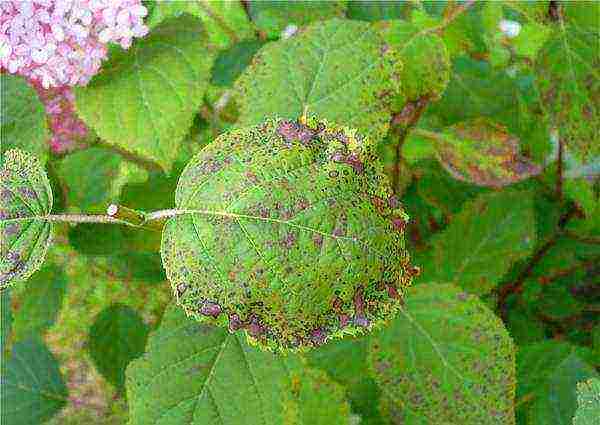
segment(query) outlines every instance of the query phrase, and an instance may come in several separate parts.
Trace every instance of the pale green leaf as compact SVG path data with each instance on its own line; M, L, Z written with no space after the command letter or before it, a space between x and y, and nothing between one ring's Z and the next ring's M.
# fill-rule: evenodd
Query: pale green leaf
M26 152L18 150L8 150L0 159L2 166L0 173L0 233L1 237L0 252L0 290L19 281L25 281L41 266L51 240L52 228L51 223L44 219L50 212L52 208L52 193L46 173L38 160Z
M404 244L403 231L407 218L398 201L392 194L377 158L374 144L350 129L311 119L308 123L277 119L222 135L204 149L188 164L179 181L175 198L178 215L167 222L164 229L161 250L164 266L180 305L192 316L200 320L212 315L220 326L244 327L261 345L271 349L292 349L316 346L333 337L367 332L394 314L398 307L403 289L410 284L412 271Z
M519 139L509 133L505 127L487 119L477 119L453 125L440 134L428 133L437 142L435 146L438 159L443 166L454 178L481 186L500 187L515 183L540 173L542 169L520 153Z
M88 346L91 357L99 372L111 383L119 389L124 388L125 382L125 370L129 363L143 354L149 331L147 326L139 315L130 307L120 304L113 304L99 313L90 328Z
M0 359L4 359L5 348L7 345L7 341L12 331L13 316L11 306L11 289L6 289L0 292L0 353Z
M392 49L384 48L383 40L369 23L335 19L323 22L314 23L301 33L289 39L266 44L255 56L252 65L248 67L236 83L239 94L240 114L238 126L244 126L261 123L266 117L277 116L294 119L302 116L305 111L334 122L356 128L376 142L386 134L391 116L389 103L397 90L397 81L400 64Z
M273 0L252 0L248 2L248 11L250 16L258 28L264 31L269 38L275 38L279 37L281 32L289 25L294 25L298 27L304 26L312 22L324 20L336 17L343 17L345 6L344 1L334 0L323 1L319 0L271 1Z
M549 114L550 121L559 131L559 137L565 141L571 153L584 162L600 155L600 98L597 93L600 88L600 50L599 46L600 38L600 3L570 2L565 4L562 13L563 17L554 24L554 33L539 53L536 62L536 81L543 103L545 112Z
M545 25L535 22L531 22L524 25L517 37L516 36L512 42L516 54L527 57L532 60L535 59L536 55L551 34L551 30Z
M176 18L168 19L153 29L147 37L138 41L127 51L115 50L101 72L92 79L88 86L76 89L76 110L85 123L94 129L102 139L125 150L157 162L168 172L177 156L179 145L187 133L202 102L202 97L208 84L213 58L206 45L206 34L201 20L186 14Z
M156 1L146 23L149 27L153 28L170 17L176 17L186 13L200 18L205 26L208 34L208 38L211 43L220 48L226 48L239 40L254 38L254 31L241 2L237 1L219 1L201 0L191 1L169 0Z
M597 425L600 418L600 378L594 378L581 382L577 384L577 398L578 406L573 421L573 425Z
M58 363L53 355L41 341L31 339L14 344L10 359L2 364L2 390L0 394L0 423L14 425L40 425L44 423L57 413L67 404L68 392L60 372Z
M53 325L62 306L64 296L67 284L67 279L62 270L58 267L54 265L49 265L42 268L31 277L28 284L23 293L21 293L17 296L19 308L14 315L14 330L16 340L22 340L29 336L41 335L49 328Z
M536 240L535 223L532 197L526 192L508 191L484 194L472 201L467 202L461 211L444 231L433 238L433 270L425 270L428 279L443 282L451 282L474 294L484 294L493 289L514 262L529 255L533 250Z
M487 309L477 297L468 294L453 285L435 284L423 284L409 289L404 310L399 315L384 331L371 338L369 360L371 369L384 396L384 413L397 418L395 423L414 424L456 424L475 425L492 424L505 425L514 423L513 405L515 388L515 357L513 344L500 319Z
M16 148L24 150L37 156L44 164L48 158L48 141L50 137L44 106L35 91L23 78L3 73L0 77L0 105L1 155L7 150Z
M141 358L132 362L127 371L127 395L130 408L130 425L153 423L159 425L178 425L182 423L202 425L277 425L284 424L329 425L335 423L345 424L348 420L349 406L345 401L343 389L329 380L323 373L306 368L301 360L294 355L278 356L261 351L248 345L243 335L229 333L224 329L199 323L186 317L182 310L173 305L167 309L160 327L149 339L145 355Z
M108 205L119 200L121 189L126 183L143 183L148 176L147 172L136 165L127 161L118 153L102 147L92 147L88 149L78 151L67 156L56 166L56 171L66 192L66 203L68 208L77 211L83 211L87 213L104 213Z

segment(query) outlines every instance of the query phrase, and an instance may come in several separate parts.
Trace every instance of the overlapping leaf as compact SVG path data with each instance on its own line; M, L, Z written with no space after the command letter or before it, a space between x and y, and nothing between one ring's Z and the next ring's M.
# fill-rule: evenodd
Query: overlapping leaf
M410 10L410 3L401 1L393 2L385 0L356 0L347 3L347 17L351 19L370 21L376 21L396 19L403 19Z
M446 229L432 240L433 248L433 270L425 269L426 279L442 282L453 282L471 293L482 294L489 292L501 279L513 262L529 255L535 246L536 235L533 203L530 193L506 190L502 192L481 195L473 201L466 203L463 209Z
M2 99L0 106L0 127L2 135L2 141L0 149L2 154L9 149L19 148L37 156L43 164L48 159L48 140L50 136L48 128L44 106L38 97L35 91L23 78L3 73L0 77L0 92Z
M289 39L267 44L256 55L251 66L246 69L236 84L239 92L240 111L239 126L245 126L261 122L267 117L277 116L294 119L300 117L306 111L334 122L354 128L376 141L384 136L389 126L390 116L389 103L397 89L400 66L397 57L390 48L386 49L383 40L371 25L363 22L334 19L328 21L315 23L300 34Z
M81 118L105 140L125 150L157 162L168 172L177 156L178 146L187 133L200 104L209 80L213 58L207 47L204 26L200 19L185 14L179 17L166 20L152 30L147 37L134 44L129 51L114 51L109 61L103 65L103 71L95 76L88 86L76 90L76 109Z
M223 329L199 323L186 317L182 310L173 305L166 312L160 328L150 336L145 355L131 364L127 371L127 393L130 409L130 425L153 423L165 425L185 423L202 425L221 424L267 425L292 424L328 425L334 423L348 423L349 407L344 399L342 388L328 379L323 373L308 369L298 357L291 355L283 357L263 352L248 345L243 335L229 333Z
M51 239L52 227L50 222L45 220L52 208L52 193L46 173L37 159L23 151L15 150L10 150L1 155L2 167L0 171L0 232L1 236L0 253L0 288L4 288L17 282L26 280L29 276L39 268L43 261Z
M125 369L131 361L143 354L149 330L147 326L135 310L125 305L119 304L113 304L99 313L90 329L88 348L91 356L97 368L104 377L119 389L124 388L125 382Z
M405 310L382 332L371 338L369 362L371 368L384 396L384 405L387 414L395 418L396 423L417 424L444 423L481 424L514 424L513 402L515 387L515 361L513 344L501 321L475 297L464 292L452 285L434 284L425 284L412 287L407 294Z
M13 345L11 358L2 364L2 390L0 394L0 417L2 423L14 425L40 425L46 422L66 405L68 397L68 392L60 372L58 363L53 355L41 341L29 339Z

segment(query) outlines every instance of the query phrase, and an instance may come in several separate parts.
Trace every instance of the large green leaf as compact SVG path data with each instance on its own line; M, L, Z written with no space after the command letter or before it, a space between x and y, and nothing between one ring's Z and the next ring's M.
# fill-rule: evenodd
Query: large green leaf
M369 362L371 369L387 401L386 412L396 417L397 423L412 424L493 424L504 425L514 423L513 403L515 387L515 363L513 343L499 318L486 308L478 298L463 292L453 285L435 284L425 284L413 287L407 293L405 310L382 332L371 338Z
M335 19L312 24L300 34L289 39L267 44L255 55L252 65L248 67L236 83L239 92L240 112L239 125L243 126L261 123L266 117L277 116L294 119L302 115L306 110L328 120L355 128L376 141L384 136L389 126L390 114L389 103L397 89L400 67L400 63L392 49L385 48L383 40L369 23Z
M151 28L155 27L166 19L186 13L196 16L202 20L207 30L209 41L220 48L224 48L228 47L236 41L254 37L254 32L251 24L241 2L233 1L216 1L204 0L192 1L163 0L155 2L155 7L154 7L146 23Z
M168 172L177 156L179 144L187 133L198 110L209 79L213 58L206 45L206 33L200 19L185 14L179 17L168 19L153 29L149 36L137 42L127 51L115 50L109 61L103 65L103 71L94 77L88 86L76 89L76 110L82 119L109 143L114 144L125 150L157 162Z
M396 19L401 19L406 17L408 11L410 11L410 4L405 1L373 0L353 0L348 3L347 8L347 14L348 18L352 19L368 21L376 21Z
M147 326L139 315L130 307L120 304L113 304L99 313L90 329L88 348L92 359L100 373L110 382L119 389L124 388L125 382L125 369L131 361L143 354L149 331Z
M457 179L483 186L500 187L514 183L540 173L541 167L534 164L520 153L519 140L507 132L505 127L486 119L477 119L459 123L448 128L441 134L434 134L430 135L437 140L436 147L438 159L447 171Z
M151 423L163 425L171 424L178 425L182 423L204 425L220 424L269 425L289 424L324 425L348 423L349 406L343 397L343 388L332 382L322 373L306 368L301 360L294 355L278 356L249 347L242 334L231 334L220 328L198 323L186 317L182 309L172 306L166 310L161 327L150 336L145 356L131 363L127 370L127 395L130 408L130 425Z
M314 21L318 21L343 16L345 8L344 1L334 0L325 1L317 0L276 1L268 0L252 0L248 2L248 11L250 16L258 28L266 32L268 38L277 38L287 25L304 26Z
M403 232L407 217L388 185L377 160L374 144L352 130L312 119L307 123L277 119L222 135L204 149L188 164L179 181L175 198L178 214L167 222L164 229L161 249L164 266L180 305L198 320L213 316L220 326L244 327L261 345L271 349L295 349L320 345L332 337L367 332L382 323L397 310L403 290L410 284L412 271L404 245Z
M48 140L50 136L48 128L44 106L38 97L36 92L23 78L3 73L0 77L0 91L2 99L0 103L0 125L2 142L0 147L2 155L8 149L18 148L36 155L44 164L48 157Z
M52 194L48 179L42 166L37 159L23 151L17 150L8 150L0 159L2 166L0 173L0 233L2 242L0 246L0 289L4 288L20 281L25 281L41 266L51 239L52 227L50 222L45 220L52 208Z
M600 39L600 3L568 2L564 7L559 20L555 24L555 33L540 51L536 60L536 81L544 106L544 111L548 113L551 123L559 129L560 136L566 143L570 151L584 162L600 155L600 97L598 93L600 89L600 72L598 66L600 62L600 50L598 46Z
M593 378L577 384L577 398L578 406L573 421L573 425L594 425L598 423L598 418L600 418L600 378Z
M534 248L536 239L533 199L528 192L507 190L502 192L484 194L472 201L467 202L461 211L447 228L433 239L433 259L432 270L425 269L427 279L442 282L450 282L460 286L471 293L484 294L493 289L515 261L529 255Z
M56 171L65 189L67 196L67 206L77 211L94 212L103 214L110 203L118 201L122 187L127 183L143 182L147 177L147 172L131 162L125 161L122 156L108 149L100 147L91 147L91 148L79 151L69 155L60 162Z
M0 359L4 359L5 348L7 345L7 341L12 331L12 326L13 318L11 306L11 293L10 289L4 289L0 294Z
M60 372L58 363L53 355L43 343L37 340L27 340L14 344L10 359L2 364L2 390L0 394L0 416L2 424L19 425L41 425L62 409L67 404L68 392Z
M53 325L62 306L64 296L67 284L67 280L63 270L54 265L49 265L42 268L32 276L24 292L18 296L19 303L19 309L16 311L14 319L14 330L16 339L21 340L28 336L40 335Z

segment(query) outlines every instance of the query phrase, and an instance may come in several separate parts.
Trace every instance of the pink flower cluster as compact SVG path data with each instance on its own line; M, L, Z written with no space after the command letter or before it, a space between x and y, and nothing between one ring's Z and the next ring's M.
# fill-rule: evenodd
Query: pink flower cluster
M52 136L49 143L52 151L56 153L64 153L72 150L77 147L77 142L80 141L88 135L88 127L77 116L74 109L74 103L75 99L74 94L71 88L66 86L45 89L38 83L32 83L45 107Z
M148 29L143 23L143 18L148 12L139 0L0 0L0 70L23 76L32 82L39 82L43 88L79 85L85 85L99 70L102 60L106 58L107 52L106 43L113 42L118 43L124 48L129 48L133 37L141 37L147 34Z

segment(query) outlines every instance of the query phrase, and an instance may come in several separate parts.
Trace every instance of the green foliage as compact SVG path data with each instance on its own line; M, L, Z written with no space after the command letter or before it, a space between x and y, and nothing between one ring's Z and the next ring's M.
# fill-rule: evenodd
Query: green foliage
M118 201L123 184L144 181L148 174L135 165L125 160L121 155L108 149L99 147L91 147L91 148L73 153L62 160L57 168L57 173L67 194L67 205L71 208L88 212L104 213L109 203Z
M514 424L513 400L515 388L515 363L513 343L500 320L475 297L464 292L452 285L425 284L411 288L407 293L405 310L383 331L371 339L369 360L371 369L382 391L387 414L395 418L396 423L417 424L443 423L484 424Z
M432 239L433 251L433 261L429 270L425 268L424 280L429 280L453 283L474 294L484 294L493 289L514 261L528 256L534 248L536 239L533 203L530 193L508 190L503 192L484 194L467 203L446 229Z
M175 198L176 207L182 214L170 219L165 226L161 249L164 266L179 304L198 321L212 316L219 325L237 329L241 327L257 342L270 349L290 349L317 346L331 338L368 331L395 313L405 288L410 284L412 271L403 241L403 230L408 218L392 194L376 160L373 143L353 130L314 120L307 123L279 119L226 134L208 146L188 164L179 181Z
M395 19L399 19L403 17L409 9L407 2L402 1L372 0L354 0L347 3L347 18L366 21L377 21Z
M194 116L201 102L209 80L213 58L204 42L206 33L201 20L185 14L177 18L168 19L156 27L149 36L133 46L131 52L115 51L101 73L94 77L88 86L76 90L76 109L81 118L107 142L133 153L155 161L168 172L177 156L178 146L190 127Z
M42 166L37 159L24 151L16 150L10 150L2 154L0 176L0 233L2 240L0 248L0 290L21 281L26 281L41 265L45 257L52 235L52 224L44 219L50 212L52 208L52 194L48 179Z
M134 310L126 305L118 304L113 304L99 313L90 329L88 347L92 358L97 368L105 378L119 389L124 388L125 382L125 369L130 362L143 354L148 334L148 327Z
M600 378L593 378L577 384L577 400L578 406L573 421L573 425L593 425L600 417Z
M42 334L55 323L57 315L62 305L65 292L67 289L67 280L62 270L58 267L54 265L46 265L34 274L30 279L23 293L20 297L19 307L14 316L14 325L15 339L22 340L28 337Z
M240 114L238 126L246 126L260 123L267 117L278 117L294 119L302 115L305 111L331 121L357 129L376 142L384 136L389 126L391 100L398 88L398 81L401 64L393 50L384 48L384 41L370 24L356 21L345 21L334 19L325 22L312 24L301 33L289 39L266 44L256 55L251 65L244 72L236 84L239 94Z
M319 0L315 1L300 0L291 2L286 2L267 0L249 0L248 7L249 14L257 27L266 33L267 37L272 38L278 38L283 30L289 25L304 26L314 21L319 21L337 17L342 17L345 9L344 1L335 0L331 1L323 1Z
M0 358L3 362L5 350L7 346L7 341L10 337L12 330L13 316L11 306L11 294L10 289L5 289L0 294Z
M328 379L324 374L307 368L301 359L294 355L278 356L258 350L248 345L242 335L228 333L225 329L198 323L188 318L181 309L171 306L166 312L160 328L150 336L145 356L131 363L127 370L127 394L130 405L130 425L157 422L168 424L192 423L197 424L304 424L327 425L333 423L348 423L349 408L343 397L343 388Z
M48 157L48 147L46 143L50 137L43 105L34 89L26 83L24 78L3 74L0 77L0 91L2 98L0 105L0 129L2 136L0 147L2 156L9 149L21 149L37 156L41 162L45 163Z
M212 71L211 83L217 86L232 86L235 81L247 67L256 53L265 44L258 40L245 40L234 45L230 48L220 52L215 61Z
M2 364L2 390L0 394L0 418L3 423L14 425L37 425L45 422L67 404L68 392L60 372L58 363L53 355L43 343L35 339L29 339L18 343L13 346L10 359Z

